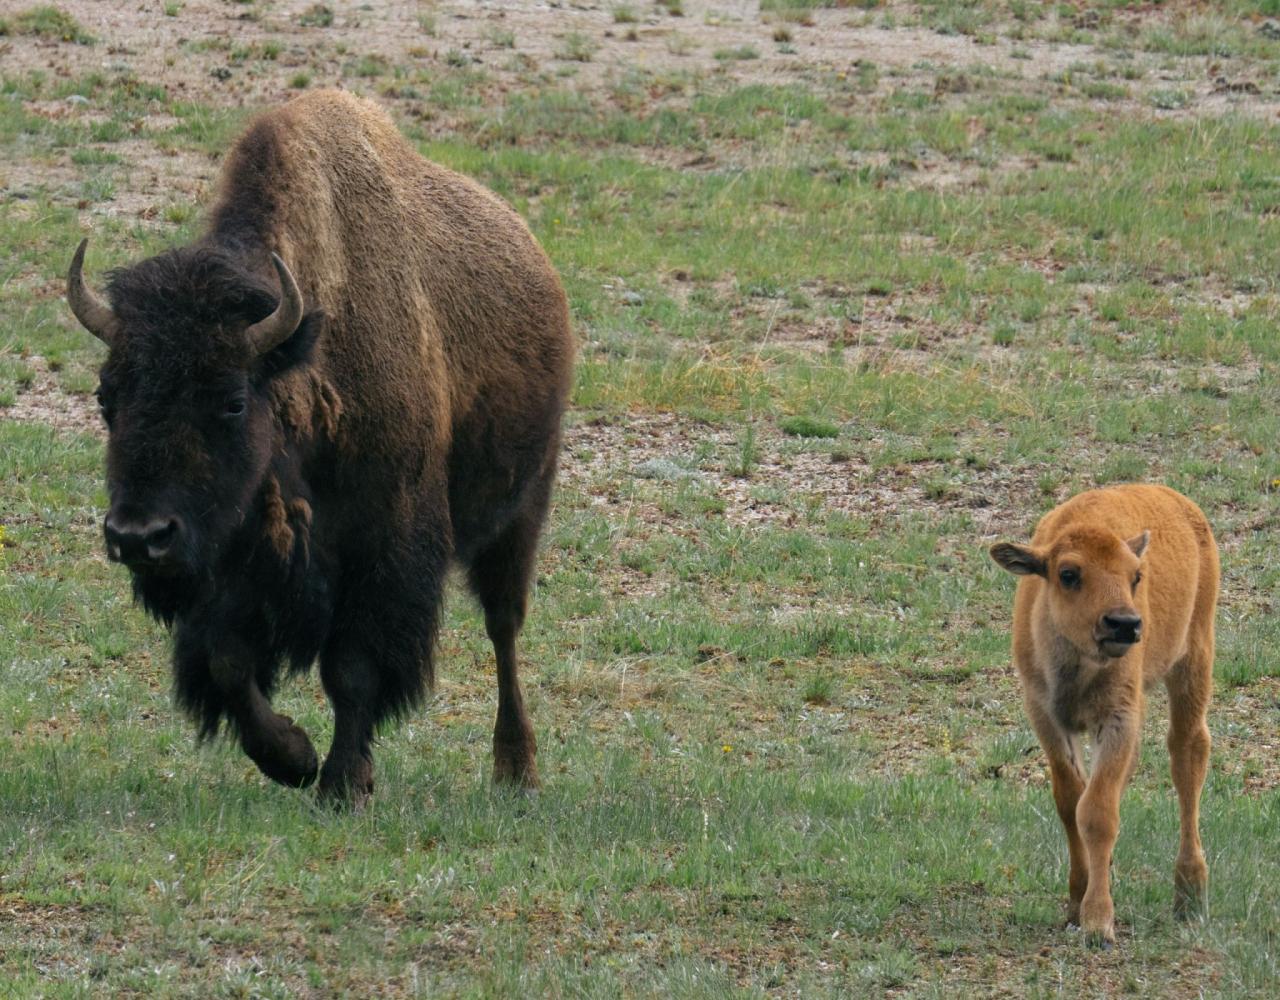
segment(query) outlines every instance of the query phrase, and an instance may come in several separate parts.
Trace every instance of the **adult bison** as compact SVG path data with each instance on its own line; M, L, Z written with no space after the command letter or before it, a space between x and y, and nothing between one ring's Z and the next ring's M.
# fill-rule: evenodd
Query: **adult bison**
M265 775L289 786L307 786L318 776L323 797L360 804L372 790L371 739L379 723L416 705L430 681L442 588L451 559L466 567L497 655L498 707L494 738L494 780L536 787L535 742L517 679L516 639L523 622L536 545L551 493L573 352L565 295L547 258L511 207L478 184L418 156L378 107L340 91L313 92L259 117L229 151L205 233L198 241L111 273L105 302L81 278L85 243L75 252L68 278L68 302L81 323L110 347L97 394L109 429L105 534L108 556L130 568L136 599L173 628L176 697L208 737L225 721ZM333 744L322 769L307 734L269 705L281 668L304 672L316 658L335 716Z

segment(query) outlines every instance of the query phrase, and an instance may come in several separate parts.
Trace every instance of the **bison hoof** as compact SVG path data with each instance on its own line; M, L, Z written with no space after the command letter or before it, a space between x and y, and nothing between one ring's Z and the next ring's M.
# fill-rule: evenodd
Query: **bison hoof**
M280 725L269 743L255 752L250 749L250 755L263 774L272 780L284 785L297 788L304 788L314 783L319 769L319 759L307 734L287 717L278 715Z
M318 792L321 802L335 810L356 812L363 811L371 798L374 786L371 760L363 758L352 767L340 767L330 757L321 776Z
M494 762L493 779L494 785L534 793L541 787L536 762L536 741L531 730L527 730L513 737L506 737L495 734L493 745Z
M536 796L542 787L535 763L529 761L518 767L513 766L511 761L495 760L493 776L493 784L496 789L523 793L530 796Z
M344 813L361 813L367 807L372 797L372 786L354 788L348 785L341 788L334 786L326 786L322 784L319 789L318 794L320 803L335 812Z
M541 785L534 757L527 755L502 755L494 758L493 782L496 787L521 791L531 794L536 794Z

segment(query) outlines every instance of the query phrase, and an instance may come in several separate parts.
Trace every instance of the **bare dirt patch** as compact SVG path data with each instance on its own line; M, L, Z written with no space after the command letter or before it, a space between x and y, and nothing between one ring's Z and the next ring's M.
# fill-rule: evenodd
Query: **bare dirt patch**
M802 504L824 514L837 513L868 521L873 527L888 526L904 508L938 520L962 511L975 520L975 540L1008 531L1024 532L1043 495L1036 480L1049 465L984 471L982 488L961 483L941 495L931 481L952 463L931 460L874 467L868 457L880 447L874 440L852 449L845 440L831 447L802 444L765 424L756 424L755 459L744 476L738 469L745 425L728 428L669 413L632 413L615 420L574 423L566 429L561 481L584 493L604 498L638 478L665 481L673 488L688 482L724 500L723 518L731 524L754 527L794 528L803 515ZM656 527L670 520L655 504L631 504L629 514Z
M679 18L650 3L632 4L635 22L615 21L616 3L548 3L535 0L480 0L470 3L328 4L333 19L326 26L308 14L317 6L310 0L284 0L262 7L215 0L187 0L173 17L160 16L154 6L68 0L57 4L98 39L90 46L23 35L5 41L5 71L13 75L37 70L59 76L127 72L169 85L176 96L226 107L274 103L290 93L290 79L301 65L311 71L313 85L344 83L362 90L377 84L354 67L362 56L378 56L390 65L437 67L443 62L482 69L488 78L475 85L495 95L537 76L581 89L598 89L634 70L663 74L715 75L733 83L837 81L861 63L871 63L899 85L916 80L931 87L940 68L951 74L975 71L1030 82L1113 56L1107 49L1027 38L1009 44L906 25L884 28L875 16L849 9L815 9L805 23L788 23L786 43L774 41L776 20L751 0L686 0ZM1275 107L1267 88L1239 84L1247 75L1228 59L1180 59L1195 87L1196 111L1214 113ZM1139 69L1158 65L1156 59L1140 52L1130 59ZM1145 77L1130 85L1140 91L1150 84ZM1151 74L1150 86L1167 86ZM890 6L880 13L906 14Z
M0 410L0 418L27 423L40 423L60 431L90 434L105 440L106 434L97 411L96 402L92 396L68 393L60 386L55 373L44 358L34 356L24 359L24 363L35 373L29 385L19 387L14 405Z

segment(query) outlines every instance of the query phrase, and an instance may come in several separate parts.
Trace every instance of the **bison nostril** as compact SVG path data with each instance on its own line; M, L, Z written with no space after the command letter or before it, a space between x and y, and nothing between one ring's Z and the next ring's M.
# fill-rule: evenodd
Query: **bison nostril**
M162 554L170 548L178 535L178 522L176 518L172 518L158 527L153 527L148 530L145 536L145 543L150 553L154 556Z
M178 518L154 519L144 524L119 518L109 513L104 522L104 532L109 559L130 564L143 564L159 560L167 555L182 530Z

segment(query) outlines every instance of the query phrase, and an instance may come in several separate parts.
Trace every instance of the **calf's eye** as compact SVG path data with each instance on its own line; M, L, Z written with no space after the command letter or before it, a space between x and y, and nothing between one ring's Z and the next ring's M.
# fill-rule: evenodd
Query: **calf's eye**
M1075 588L1079 586L1081 577L1079 570L1072 568L1065 568L1059 571L1059 578L1063 586L1069 588Z

